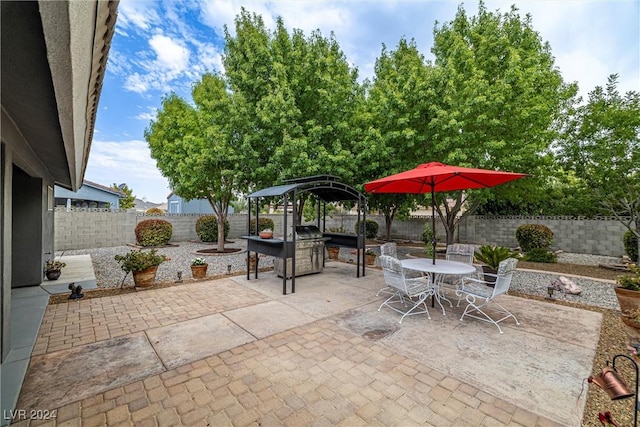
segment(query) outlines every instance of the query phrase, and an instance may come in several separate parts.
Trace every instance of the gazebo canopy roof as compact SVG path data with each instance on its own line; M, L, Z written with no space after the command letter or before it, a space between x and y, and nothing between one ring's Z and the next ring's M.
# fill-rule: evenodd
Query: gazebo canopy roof
M317 175L314 176L298 178L284 181L285 184L270 187L259 190L249 195L248 198L271 197L280 197L293 192L309 192L315 195L320 199L326 202L349 201L357 201L365 199L364 195L354 188L339 181L339 177L328 175Z

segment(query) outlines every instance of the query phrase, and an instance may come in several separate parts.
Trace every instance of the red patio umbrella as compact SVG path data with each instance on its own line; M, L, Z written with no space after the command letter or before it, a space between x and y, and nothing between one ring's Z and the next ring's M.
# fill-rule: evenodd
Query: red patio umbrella
M435 252L436 248L435 229L435 192L441 192L492 187L527 176L527 174L452 166L436 162L422 164L413 169L369 182L364 185L366 193L395 193L422 194L430 192L432 197L432 228L434 236L433 241L433 261L435 265Z

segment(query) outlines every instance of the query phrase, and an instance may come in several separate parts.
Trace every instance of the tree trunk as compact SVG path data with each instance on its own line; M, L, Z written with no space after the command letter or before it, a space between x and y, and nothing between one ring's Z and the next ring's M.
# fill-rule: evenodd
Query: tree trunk
M217 215L218 231L218 246L217 248L218 252L224 252L224 244L225 240L224 233L224 228L225 216L221 215Z
M395 216L395 212L396 212L394 208L391 208L387 210L383 210L385 218L385 223L386 237L385 237L387 241L391 241L391 232L392 224L394 220Z
M640 263L640 216L639 214L636 218L636 227L635 234L637 238L637 245L638 253L637 251L638 256L638 260L637 258L636 262Z

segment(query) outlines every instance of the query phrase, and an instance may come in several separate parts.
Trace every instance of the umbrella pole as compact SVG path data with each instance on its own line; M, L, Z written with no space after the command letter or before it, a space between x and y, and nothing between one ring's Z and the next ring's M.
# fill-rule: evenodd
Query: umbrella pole
M434 186L432 183L431 187L432 209L432 250L433 248L432 256L432 260L434 266L436 263L436 249L437 241L435 227L435 195Z

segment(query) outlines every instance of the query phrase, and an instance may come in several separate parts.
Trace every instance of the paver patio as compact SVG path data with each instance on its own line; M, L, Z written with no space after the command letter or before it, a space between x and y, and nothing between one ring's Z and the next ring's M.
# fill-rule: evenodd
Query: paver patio
M505 325L504 335L491 325L475 321L458 322L457 308L449 309L446 316L433 309L431 321L424 316L407 317L400 326L395 312L377 310L381 298L374 295L384 282L380 271L368 270L365 278L355 278L355 266L330 261L322 274L298 277L295 294L281 295L281 280L270 271L251 281L239 276L123 295L48 306L16 409L55 410L56 419L41 423L52 425L290 425L383 425L486 426L501 425L546 426L579 425L586 393L579 394L581 383L589 374L599 332L600 313L509 297L523 326ZM41 421L17 421L17 425L39 425ZM575 331L566 321L580 326Z

